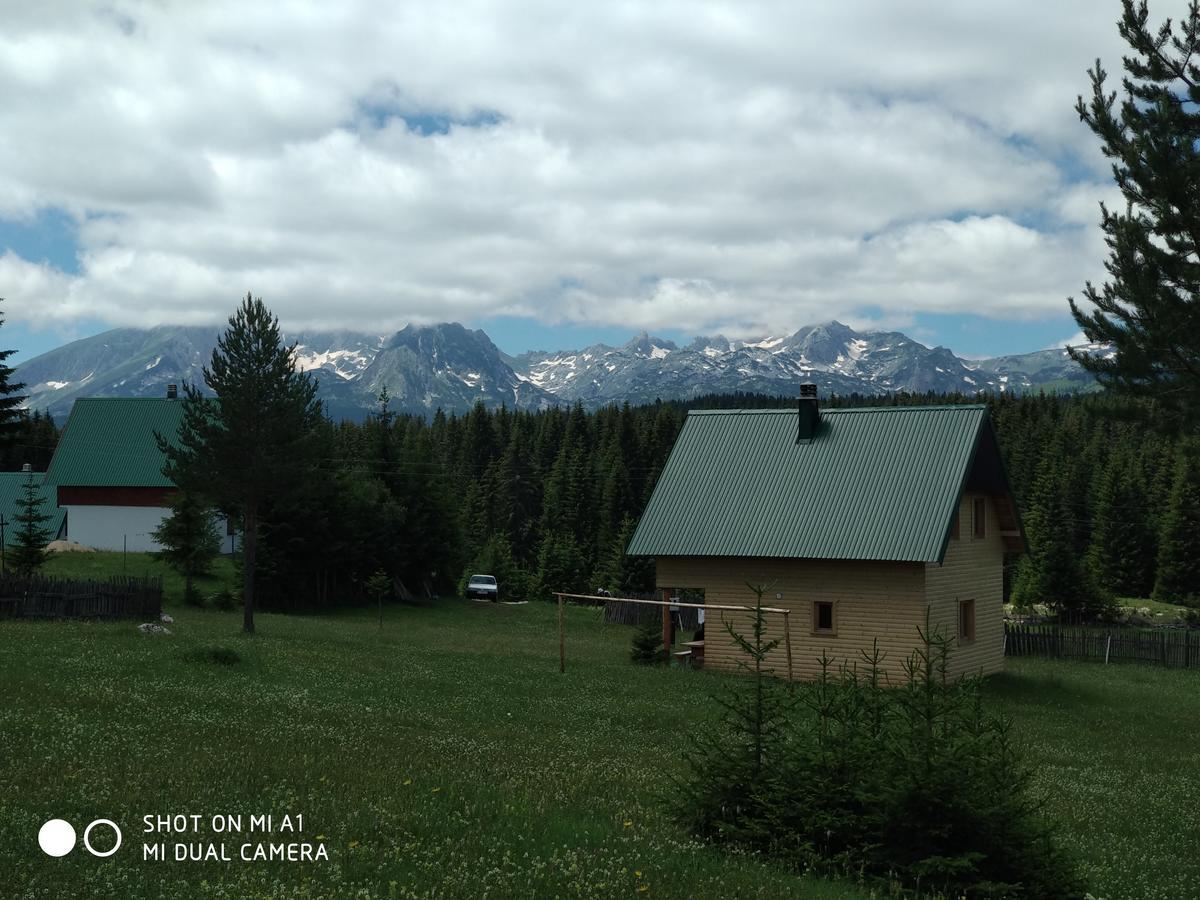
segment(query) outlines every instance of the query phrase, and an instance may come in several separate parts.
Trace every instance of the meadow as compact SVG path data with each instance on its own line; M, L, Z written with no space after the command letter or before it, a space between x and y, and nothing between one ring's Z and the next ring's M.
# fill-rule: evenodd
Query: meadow
M0 621L0 896L406 897L612 896L840 898L890 896L886 888L816 878L698 844L675 827L668 808L690 732L708 727L716 712L709 696L729 678L694 670L641 668L627 661L631 628L603 625L597 609L567 609L567 673L558 674L554 608L547 604L512 606L445 600L425 606L388 606L381 629L372 609L315 617L261 615L255 637L239 635L240 614L170 607L172 636L143 637L131 623ZM1020 660L988 684L987 695L1011 716L1048 811L1065 823L1065 842L1079 855L1092 895L1110 898L1200 896L1199 758L1200 673L1186 671ZM79 850L55 860L37 850L36 831L52 816L82 825L104 816L121 824L125 843L112 857L98 860ZM209 819L214 815L304 816L301 834L214 834ZM258 840L321 843L329 859L313 862L241 861L239 846ZM143 861L142 843L227 844L232 861ZM143 815L203 815L200 834L142 835Z

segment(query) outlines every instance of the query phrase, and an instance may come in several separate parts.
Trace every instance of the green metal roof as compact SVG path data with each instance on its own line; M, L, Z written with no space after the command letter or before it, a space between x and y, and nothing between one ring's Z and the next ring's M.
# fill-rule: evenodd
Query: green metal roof
M18 503L24 497L23 488L29 475L22 472L0 472L0 513L5 521L4 538L7 545L14 544L17 528L15 522L16 516L20 511ZM44 473L32 473L36 487L43 500L42 512L52 517L44 526L50 531L52 538L56 538L61 530L66 510L57 507L54 488L44 484Z
M951 521L982 435L989 429L986 406L961 406L822 409L820 430L812 443L797 443L797 410L719 410L690 412L628 548L630 555L675 556L734 556L862 560L941 561Z
M172 483L161 473L165 457L158 449L155 438L156 431L171 439L177 438L183 411L183 401L161 398L80 398L75 401L47 473L47 482L59 486L136 487L172 487Z

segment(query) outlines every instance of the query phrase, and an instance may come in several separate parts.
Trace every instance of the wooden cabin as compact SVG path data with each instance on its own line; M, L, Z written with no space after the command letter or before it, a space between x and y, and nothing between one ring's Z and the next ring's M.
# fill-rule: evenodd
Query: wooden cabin
M877 643L888 679L903 678L902 662L921 644L919 629L933 628L952 640L951 673L991 674L1003 670L1003 567L1006 555L1024 551L1022 528L986 406L980 405L820 409L814 386L804 384L798 410L696 410L690 412L628 548L629 554L655 557L658 587L669 595L681 589L702 589L705 605L755 605L754 585L765 588L764 605L787 609L795 678L816 678L823 653L838 664L862 665L862 655ZM751 614L706 609L705 665L735 669L739 653L725 624L748 635ZM766 615L769 636L783 638L783 616ZM787 671L782 644L770 662L777 675Z

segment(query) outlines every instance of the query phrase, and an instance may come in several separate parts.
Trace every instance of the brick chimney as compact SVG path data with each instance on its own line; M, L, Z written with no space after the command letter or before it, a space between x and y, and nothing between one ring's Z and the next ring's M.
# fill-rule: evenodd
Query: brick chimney
M810 383L800 384L800 393L798 405L798 422L797 443L810 443L818 434L821 423L819 405L817 394L817 385Z
M177 385L173 384L169 384L167 387L167 399L174 400L178 398L178 392Z

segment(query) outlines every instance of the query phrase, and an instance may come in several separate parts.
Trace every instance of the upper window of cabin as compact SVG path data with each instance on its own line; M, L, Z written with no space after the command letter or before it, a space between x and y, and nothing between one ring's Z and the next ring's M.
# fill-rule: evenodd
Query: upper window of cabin
M976 497L973 502L973 534L974 538L981 539L986 536L986 502L984 497Z

